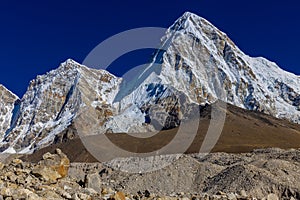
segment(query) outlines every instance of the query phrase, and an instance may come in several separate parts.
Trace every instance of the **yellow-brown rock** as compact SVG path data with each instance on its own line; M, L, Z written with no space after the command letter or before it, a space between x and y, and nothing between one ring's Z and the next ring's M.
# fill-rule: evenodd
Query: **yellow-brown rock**
M53 154L47 153L43 156L43 160L40 161L37 166L33 169L32 173L36 176L45 181L50 183L54 183L59 179L66 177L68 175L68 171L70 164L70 162L66 155L62 153L61 149L56 149L56 154Z

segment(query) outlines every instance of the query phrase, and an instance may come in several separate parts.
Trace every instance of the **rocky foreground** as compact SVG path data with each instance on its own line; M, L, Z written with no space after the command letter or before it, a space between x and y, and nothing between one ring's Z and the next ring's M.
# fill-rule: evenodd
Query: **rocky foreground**
M14 159L4 164L0 164L0 199L72 199L76 200L97 199L123 200L156 199L171 199L197 200L224 199L232 200L239 199L264 199L268 200L285 199L300 199L300 150L287 150L273 149L257 150L251 153L243 154L235 154L217 153L204 156L198 155L182 155L170 165L162 169L147 173L126 173L115 168L117 165L121 170L134 164L132 157L103 164L99 163L71 163L67 157L61 150L57 149L53 154L48 153L44 154L43 159L37 163L24 162L19 159Z

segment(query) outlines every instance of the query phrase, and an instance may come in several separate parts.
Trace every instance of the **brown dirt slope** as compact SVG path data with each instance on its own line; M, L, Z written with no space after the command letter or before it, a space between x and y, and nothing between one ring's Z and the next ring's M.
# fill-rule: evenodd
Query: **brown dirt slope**
M300 125L291 123L286 120L282 120L259 112L245 110L228 104L227 108L225 124L221 136L212 151L215 152L240 153L249 152L255 149L274 147L285 149L294 148L300 148ZM143 139L135 138L126 134L107 134L106 136L115 144L128 151L140 153L155 151L164 146L173 139L177 132L177 129L176 129L162 131L151 138ZM23 160L37 161L41 159L42 155L46 152L53 152L57 148L62 149L68 156L72 162L95 162L97 161L86 149L78 137L71 140L67 140L47 147L36 152L32 155L23 156ZM206 133L210 122L210 117L211 106L206 106L202 112L198 132L192 144L185 153L198 153ZM91 140L96 142L102 140L95 135L95 138L91 138ZM105 144L102 144L102 148L105 148ZM176 153L175 149L172 153Z

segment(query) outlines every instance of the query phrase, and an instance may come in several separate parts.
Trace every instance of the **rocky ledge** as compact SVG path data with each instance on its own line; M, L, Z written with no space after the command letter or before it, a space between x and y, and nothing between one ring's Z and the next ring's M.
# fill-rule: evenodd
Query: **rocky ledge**
M246 154L233 154L219 153L206 155L205 157L197 155L183 155L168 167L149 173L130 174L117 170L107 163L105 165L100 163L71 163L67 157L59 148L52 153L45 153L42 160L37 163L24 162L20 159L16 158L6 163L0 163L0 199L65 199L84 200L93 199L116 200L139 200L143 199L156 200L173 200L177 199L188 200L197 200L226 199L231 200L246 199L261 199L270 200L285 199L292 200L300 198L299 174L300 170L300 150L265 149Z

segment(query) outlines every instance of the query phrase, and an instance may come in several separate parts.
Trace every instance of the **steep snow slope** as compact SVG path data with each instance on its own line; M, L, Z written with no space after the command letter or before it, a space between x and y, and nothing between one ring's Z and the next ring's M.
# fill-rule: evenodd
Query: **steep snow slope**
M0 136L1 140L2 140L7 131L8 131L13 123L15 117L17 113L18 106L18 102L19 98L2 85L0 85Z

